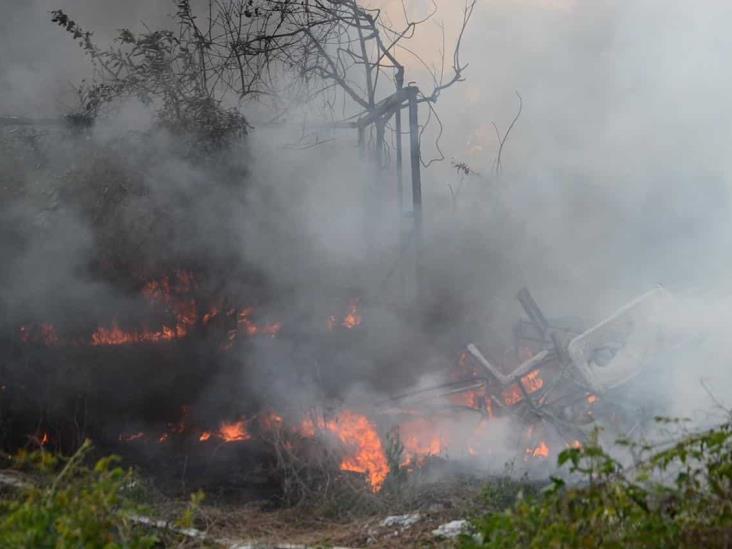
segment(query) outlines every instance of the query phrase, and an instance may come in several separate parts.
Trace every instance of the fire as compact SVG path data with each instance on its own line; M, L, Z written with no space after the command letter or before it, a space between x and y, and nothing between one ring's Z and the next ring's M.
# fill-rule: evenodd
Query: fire
M359 312L358 307L359 303L357 299L353 299L349 305L348 311L343 320L342 326L348 329L352 329L360 325L362 320L361 316Z
M165 276L159 280L147 281L142 290L142 294L150 304L164 306L175 318L175 325L163 325L159 330L126 331L121 329L115 321L111 328L100 327L91 335L91 344L96 346L101 345L120 345L136 343L151 343L186 338L196 324L198 319L196 302L192 299L185 299L180 296L190 293L196 283L192 273L185 271L178 271L175 276L175 281L171 283L170 278Z
M347 455L341 460L340 470L366 474L373 492L379 491L388 474L389 469L381 439L375 427L367 417L348 410L345 410L337 415L335 419L315 421L309 418L302 422L301 431L304 436L314 436L317 430L326 430L335 434L346 449Z
M253 308L249 307L239 312L237 323L239 329L251 337L258 335L268 335L272 337L278 334L282 326L282 322L276 322L268 324L258 325L253 322L250 318L254 312Z
M203 432L199 437L199 441L204 442L210 439L212 435L211 432Z
M359 300L355 298L350 301L350 302L346 313L341 320L335 315L329 315L327 322L328 331L333 331L336 327L340 326L347 329L352 329L358 327L362 322L362 317L359 308Z
M200 314L198 304L190 295L196 287L195 275L187 271L176 271L173 276L165 276L159 279L146 282L140 292L147 302L159 312L165 312L170 315L170 322L164 323L158 328L128 329L122 328L115 319L110 326L99 326L86 341L78 340L72 342L61 340L52 324L26 325L18 327L18 336L22 343L39 343L49 346L63 344L88 344L94 346L107 346L166 342L183 339L189 336L198 324L205 326L222 313L236 325L236 329L228 331L225 349L229 348L240 333L250 336L261 335L275 337L283 327L281 322L258 324L253 321L254 307L248 307L238 310L232 307L224 312L219 306L210 307L205 313Z
M544 382L538 369L530 372L522 377L520 381L522 384L526 393L531 394L543 388ZM510 386L502 392L502 397L505 404L509 406L515 405L523 399L523 394L518 384L515 384Z
M400 427L401 441L404 447L404 455L401 465L419 465L420 461L424 461L427 457L440 455L444 449L444 444L443 439L439 431L430 420L419 418L403 423Z
M182 325L178 325L174 328L163 326L160 331L127 331L123 330L114 322L111 328L99 327L91 336L91 346L117 345L121 345L137 343L153 343L172 340L185 337L187 331Z
M202 319L201 319L203 324L206 325L212 320L218 316L221 310L217 307L213 307L213 308L203 315Z
M243 420L231 423L222 423L219 428L217 435L225 441L223 442L231 442L248 440L252 437L248 432L246 422Z
M594 394L588 394L586 398L587 402L591 405L598 401L598 396Z
M524 387L529 394L533 393L539 390L544 386L544 382L540 375L540 371L538 369L530 372L521 378L521 381Z
M539 445L532 451L531 450L531 455L534 457L547 458L549 455L549 449L547 445L544 441L541 441Z

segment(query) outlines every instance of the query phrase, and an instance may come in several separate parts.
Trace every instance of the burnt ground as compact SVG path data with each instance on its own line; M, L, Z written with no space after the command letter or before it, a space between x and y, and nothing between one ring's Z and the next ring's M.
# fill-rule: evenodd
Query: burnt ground
M199 510L196 526L212 539L254 544L258 547L276 547L291 544L312 547L377 547L381 548L416 547L453 547L454 541L436 537L432 531L450 521L471 518L479 508L485 509L485 487L491 480L465 475L457 475L451 478L416 486L406 485L402 493L394 492L377 496L369 501L342 501L337 498L301 504L293 507L279 507L270 500L238 501L233 497L208 494ZM179 514L186 504L185 498L168 498L149 485L144 491L147 502L153 501L152 512L161 517L169 519ZM385 526L383 522L386 517L405 514L418 514L420 519L408 526ZM516 484L494 479L493 486L502 486L504 500L498 504L502 508L516 497Z

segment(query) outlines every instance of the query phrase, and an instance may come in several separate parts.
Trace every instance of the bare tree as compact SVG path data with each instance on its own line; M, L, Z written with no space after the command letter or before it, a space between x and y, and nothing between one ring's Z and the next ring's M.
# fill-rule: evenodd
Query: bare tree
M136 34L122 29L114 46L103 51L91 41L91 33L82 30L64 12L54 11L54 20L73 35L92 58L97 69L95 85L86 88L86 109L91 112L108 99L132 93L149 102L161 97L167 120L180 120L205 114L227 127L239 122L228 109L216 109L225 103L239 109L245 101L267 99L275 109L274 121L286 116L292 104L311 104L317 100L332 123L363 127L368 123L375 133L374 148L378 159L382 159L385 148L385 128L390 118L407 99L409 94L416 94L418 102L430 104L430 115L427 120L438 119L432 108L443 90L462 80L467 64L462 62L460 52L463 36L478 0L465 0L451 56L446 55L444 27L442 57L437 66L428 64L410 43L420 26L431 20L437 12L436 6L421 19L411 19L403 2L400 24L390 22L381 10L364 8L357 0L209 0L195 10L190 0L176 0L176 30L157 30ZM431 79L431 89L423 92L407 82L403 60L411 56L425 68ZM401 132L398 118L396 132Z

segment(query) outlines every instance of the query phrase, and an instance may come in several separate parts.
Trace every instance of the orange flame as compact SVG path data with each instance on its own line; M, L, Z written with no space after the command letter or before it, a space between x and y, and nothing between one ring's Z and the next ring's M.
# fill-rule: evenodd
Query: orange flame
M381 488L388 474L389 469L382 443L376 428L367 417L345 409L334 419L315 422L311 419L307 419L302 422L301 431L304 436L314 436L317 430L326 430L335 434L346 449L347 455L341 460L340 469L367 475L372 491L377 493Z
M198 317L196 303L191 299L181 299L180 295L189 293L195 285L193 274L186 271L180 271L176 273L175 283L171 284L170 279L166 276L159 280L153 280L146 283L142 290L143 296L151 303L164 305L175 317L175 326L164 325L158 330L126 331L120 328L115 321L111 328L100 327L91 335L91 344L96 346L103 345L122 345L136 343L151 343L185 338L196 324Z
M178 270L173 277L165 276L158 280L147 281L140 292L148 302L158 307L162 306L173 317L171 321L155 329L122 329L115 319L111 326L99 326L86 342L93 346L104 346L167 342L188 337L197 324L206 325L222 313L220 306L213 307L205 313L199 315L197 303L188 294L195 289L196 283L193 273ZM224 350L230 348L240 332L250 336L261 335L275 337L283 327L281 321L258 325L251 318L254 313L254 308L248 307L238 311L232 308L225 312L226 316L236 320L236 329L227 332L227 341L223 346ZM24 343L41 343L48 346L65 343L57 334L54 325L45 323L38 325L23 325L18 328L19 339Z
M528 373L520 379L526 393L531 394L539 390L543 387L544 383L539 370L537 369ZM515 405L523 399L523 394L518 384L513 384L502 392L502 397L505 404L509 406Z
M327 320L327 327L329 331L333 331L339 325L347 329L352 329L358 327L362 322L362 317L359 311L359 300L355 298L350 301L350 302L346 313L341 320L335 315L330 315Z
M549 449L545 442L541 441L539 445L532 451L531 450L531 455L534 457L547 458L549 455Z
M342 326L348 329L352 329L360 325L362 320L361 316L359 312L358 307L359 303L357 299L355 299L350 302L347 314L345 316L342 323Z
M400 431L401 439L404 449L404 455L401 465L418 465L430 456L436 456L442 453L444 449L444 445L442 437L435 425L431 421L421 418L411 420L400 425Z
M218 435L221 438L226 442L242 441L251 439L251 435L247 432L247 426L244 420L231 423L222 423L219 428Z
M279 332L282 326L282 322L276 322L268 324L259 325L254 322L251 318L254 313L254 307L247 307L237 313L237 330L232 330L228 332L227 337L229 341L229 348L236 338L239 332L241 332L251 337L259 335L267 335L274 338Z
M206 325L212 320L219 315L220 311L220 309L216 307L214 307L202 316L202 322L205 326Z

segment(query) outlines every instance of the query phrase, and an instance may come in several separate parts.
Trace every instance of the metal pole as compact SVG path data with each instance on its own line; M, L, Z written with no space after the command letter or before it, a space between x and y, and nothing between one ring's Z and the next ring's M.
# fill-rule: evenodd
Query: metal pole
M412 190L413 209L415 220L415 225L421 229L422 205L421 170L420 145L419 140L417 88L412 86L409 90L409 113L410 135L410 152L411 168Z
M415 249L415 267L416 289L417 298L419 299L422 284L421 277L422 231L422 202L421 169L418 117L418 103L417 98L418 88L409 86L408 91L410 138L410 151L413 213L413 221Z
M402 134L401 111L401 104L395 112L396 138L395 144L396 152L396 164L397 186L398 210L401 217L404 211L403 196L403 169L402 146Z

